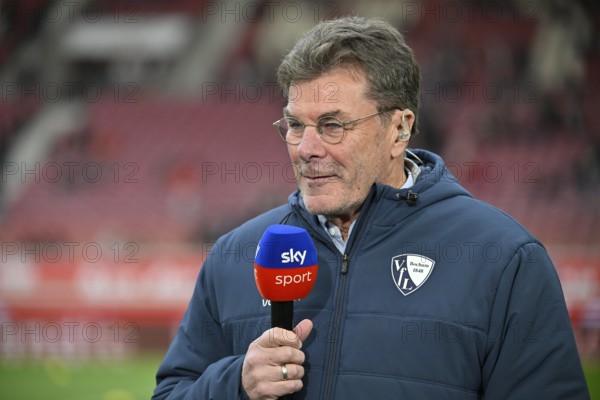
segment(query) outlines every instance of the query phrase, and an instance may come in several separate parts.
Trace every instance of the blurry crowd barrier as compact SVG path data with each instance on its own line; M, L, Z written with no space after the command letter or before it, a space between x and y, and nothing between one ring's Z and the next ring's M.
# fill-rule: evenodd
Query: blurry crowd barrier
M53 356L69 358L92 358L123 357L144 350L153 349L164 350L174 328L179 323L191 294L201 262L201 255L182 252L176 256L158 256L152 259L113 263L102 259L95 263L90 253L79 261L55 263L48 259L33 263L8 259L0 269L0 357L7 359Z
M202 260L207 253L182 252L177 255L152 257L133 263L92 262L90 258L73 262L53 263L48 260L41 260L37 263L25 263L9 258L0 269L0 358L7 359L35 358L49 356L58 356L68 358L111 358L128 356L147 349L164 351L184 312L192 292ZM586 355L598 355L600 350L600 303L597 299L600 292L600 261L596 258L586 258L574 254L564 253L555 258L581 352Z

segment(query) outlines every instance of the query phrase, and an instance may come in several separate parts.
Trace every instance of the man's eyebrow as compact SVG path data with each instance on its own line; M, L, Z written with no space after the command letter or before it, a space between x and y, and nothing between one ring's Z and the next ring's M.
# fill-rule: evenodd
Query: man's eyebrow
M346 113L338 109L336 109L320 114L317 120L326 117L337 117L347 115ZM283 114L287 117L292 117L297 118L289 111L287 107L283 107Z
M346 115L347 114L338 109L321 114L318 119L322 118L327 117L338 117L342 115Z

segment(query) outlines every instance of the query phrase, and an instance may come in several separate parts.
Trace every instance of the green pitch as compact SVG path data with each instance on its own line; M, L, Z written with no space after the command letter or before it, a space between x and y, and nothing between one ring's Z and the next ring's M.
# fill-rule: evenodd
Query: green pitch
M154 375L163 355L143 355L135 358L121 361L91 362L66 362L56 358L48 358L43 361L13 363L9 364L0 360L0 398L15 400L40 400L44 399L71 400L148 400L151 396L155 384ZM589 361L584 364L587 379L592 399L600 399L600 361Z
M39 400L43 399L74 400L149 400L155 385L154 376L162 355L144 355L121 361L66 361L56 358L47 358L42 361L35 361L10 363L0 360L0 398L15 400Z
M584 362L584 370L586 378L590 392L591 400L600 399L600 360L596 360L594 361L590 361Z

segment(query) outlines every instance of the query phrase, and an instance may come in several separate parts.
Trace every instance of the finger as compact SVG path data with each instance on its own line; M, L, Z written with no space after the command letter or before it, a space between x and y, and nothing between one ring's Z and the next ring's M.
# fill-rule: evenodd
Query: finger
M303 366L289 362L273 363L268 360L261 360L255 354L249 352L246 356L242 369L242 383L247 390L254 388L258 385L263 386L261 392L266 389L264 385L272 384L287 381L300 380L304 377L305 371ZM284 375L284 365L286 373Z
M305 359L305 354L301 350L288 346L283 346L269 347L273 342L264 338L269 336L267 331L258 340L250 344L246 356L244 364L251 368L260 368L260 366L277 366L288 363L297 364L302 364Z
M289 380L302 379L304 376L305 371L303 366L296 364L292 364L286 363L288 364L284 364L277 366L273 367L274 372L273 372L274 382L282 380L283 381Z
M300 350L287 346L279 346L281 347L268 349L268 352L266 353L267 359L268 364L278 366L285 364L296 364L300 365L304 363L305 359L305 354Z
M278 375L277 380L273 382L273 387L274 393L279 397L297 392L302 389L303 383L301 379L304 375L304 368L301 366L293 364L287 364L285 365L278 366L276 373Z
M258 343L261 347L268 348L272 348L282 346L288 346L297 349L301 349L301 342L297 334L292 331L287 330L280 328L271 328L263 333L258 339Z
M307 319L304 319L294 328L294 332L298 337L301 342L303 342L307 339L311 332L313 328L313 324L311 320Z
M295 393L301 390L303 386L302 380L298 379L294 380L280 381L273 384L273 392L278 398Z

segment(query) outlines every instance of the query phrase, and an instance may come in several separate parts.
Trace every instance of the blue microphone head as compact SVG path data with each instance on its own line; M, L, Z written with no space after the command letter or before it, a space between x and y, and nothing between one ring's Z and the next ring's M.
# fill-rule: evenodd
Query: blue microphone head
M304 298L311 290L317 275L317 255L315 246L308 232L302 228L286 225L272 225L267 228L259 242L254 263L256 282L260 293L266 299L277 301L289 301Z

